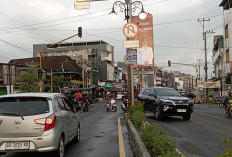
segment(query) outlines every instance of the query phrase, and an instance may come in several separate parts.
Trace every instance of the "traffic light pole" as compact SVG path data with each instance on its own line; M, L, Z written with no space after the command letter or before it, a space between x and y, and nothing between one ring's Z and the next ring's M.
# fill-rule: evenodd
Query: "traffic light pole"
M192 64L178 63L174 63L169 60L168 62L168 66L171 66L171 64L182 65L191 66L195 68L196 69L197 77L197 81L196 85L197 89L197 102L199 102L199 88L197 87L198 79L198 70L197 66L196 66Z
M41 51L40 56L40 69L42 69L42 57L44 57L44 52L49 48L59 44L67 40L79 35L79 36L80 38L80 34L79 33L81 32L78 33L65 39L51 45L47 46ZM42 79L40 79L40 92L42 92Z

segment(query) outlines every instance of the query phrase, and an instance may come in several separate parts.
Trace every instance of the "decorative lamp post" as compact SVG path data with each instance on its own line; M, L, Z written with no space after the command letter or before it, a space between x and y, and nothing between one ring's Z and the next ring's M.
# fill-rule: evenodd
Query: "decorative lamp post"
M111 10L110 15L112 19L116 18L117 13L115 11L115 7L119 7L120 12L124 12L126 23L131 22L131 17L133 12L134 14L136 10L139 9L140 9L140 13L138 15L141 20L143 20L147 17L147 13L144 10L144 8L142 2L138 1L131 2L131 0L125 0L126 2L127 3L120 2L122 1L117 1L113 4L112 11ZM133 106L134 102L134 90L133 73L133 65L128 65L128 102L129 106L131 103Z
M140 19L142 20L146 18L147 14L144 10L144 8L142 2L138 1L135 1L131 3L130 2L128 3L124 3L120 1L116 1L113 5L112 11L110 13L111 18L116 18L117 13L115 11L115 7L119 7L120 8L120 12L124 12L125 16L125 21L126 19L128 23L130 19L131 19L129 13L130 10L133 14L137 9L139 9L142 11L138 14Z

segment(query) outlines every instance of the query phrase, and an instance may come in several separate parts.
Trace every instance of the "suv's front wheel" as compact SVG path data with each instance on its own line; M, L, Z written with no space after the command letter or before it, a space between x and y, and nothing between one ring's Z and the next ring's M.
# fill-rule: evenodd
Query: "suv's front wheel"
M161 120L162 118L162 113L161 108L157 105L156 104L155 111L155 117L157 120Z

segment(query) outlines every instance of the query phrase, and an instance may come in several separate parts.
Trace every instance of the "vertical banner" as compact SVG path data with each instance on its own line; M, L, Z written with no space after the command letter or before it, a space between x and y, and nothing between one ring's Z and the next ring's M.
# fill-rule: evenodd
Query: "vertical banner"
M136 23L138 25L139 31L138 29L137 39L139 40L140 46L141 47L137 48L137 65L139 65L138 67L144 68L145 67L154 67L154 56L153 37L153 18L152 14L147 14L147 18L143 20L139 19L139 17L137 16L133 16L132 18L132 22Z

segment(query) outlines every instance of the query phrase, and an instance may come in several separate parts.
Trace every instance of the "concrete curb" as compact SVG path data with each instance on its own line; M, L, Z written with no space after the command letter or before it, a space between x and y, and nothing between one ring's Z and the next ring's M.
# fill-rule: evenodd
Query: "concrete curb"
M124 117L126 121L127 126L129 134L130 143L134 152L136 157L151 157L151 156L146 148L146 147L142 141L139 134L136 129L132 123L130 119L128 119L126 114L125 113L125 117Z

